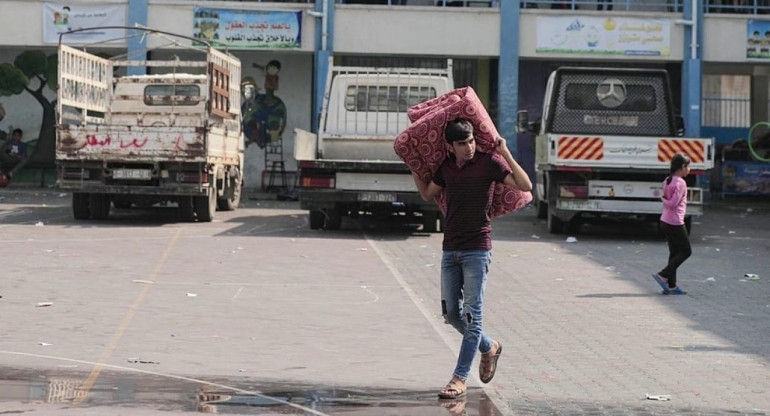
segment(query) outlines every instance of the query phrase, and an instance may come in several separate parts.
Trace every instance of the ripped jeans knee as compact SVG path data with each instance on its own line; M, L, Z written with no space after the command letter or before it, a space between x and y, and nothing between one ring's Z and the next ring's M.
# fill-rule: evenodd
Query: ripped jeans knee
M460 309L456 307L447 308L447 301L442 299L441 304L442 310L442 314L445 320L445 323L452 325L457 331L463 334L468 325L472 322L472 317L470 313L466 313L465 319L462 318Z

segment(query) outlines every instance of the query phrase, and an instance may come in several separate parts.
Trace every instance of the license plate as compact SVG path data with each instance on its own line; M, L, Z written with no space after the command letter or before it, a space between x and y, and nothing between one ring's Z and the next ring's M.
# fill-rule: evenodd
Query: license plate
M145 169L114 169L112 173L114 179L142 180L151 180L151 170Z
M396 195L391 193L361 193L357 195L359 201L372 202L392 202L396 201Z

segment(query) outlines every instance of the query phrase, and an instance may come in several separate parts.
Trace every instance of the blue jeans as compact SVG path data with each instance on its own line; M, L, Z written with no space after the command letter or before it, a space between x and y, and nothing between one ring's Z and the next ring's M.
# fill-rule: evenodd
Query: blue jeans
M447 322L453 326L463 337L459 355L454 375L464 380L468 378L471 366L477 350L483 353L490 351L493 345L492 340L482 331L482 316L483 298L487 275L491 261L491 250L465 250L457 251L445 250L442 255L441 276L441 288L442 312Z

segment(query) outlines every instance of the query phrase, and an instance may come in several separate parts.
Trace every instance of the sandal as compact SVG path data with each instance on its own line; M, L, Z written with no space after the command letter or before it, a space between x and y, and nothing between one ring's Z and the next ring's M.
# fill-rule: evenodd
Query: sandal
M461 379L457 377L453 377L443 390L442 389L438 394L439 399L455 399L463 397L466 395L466 385Z
M664 291L667 290L668 290L668 284L662 280L660 275L656 273L653 273L652 276L654 279Z
M447 409L450 415L455 416L461 416L466 414L466 399L464 398L454 400L440 400L439 405Z
M662 294L667 295L685 295L688 293L677 287L673 289L667 289L662 292Z
M494 341L494 343L497 343L497 349L494 355L490 355L487 353L482 353L481 358L481 362L479 368L479 376L482 383L486 384L490 382L493 378L496 372L497 362L502 352L503 347L498 341ZM485 378L485 370L489 371Z

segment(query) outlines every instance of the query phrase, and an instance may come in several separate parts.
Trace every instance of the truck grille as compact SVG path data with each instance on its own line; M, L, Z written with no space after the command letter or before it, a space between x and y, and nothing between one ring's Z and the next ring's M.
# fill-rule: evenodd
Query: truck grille
M560 134L655 136L674 136L674 123L667 80L664 73L656 72L637 74L632 72L612 71L599 72L584 68L580 71L559 71L555 92L555 106L551 109L549 131Z

